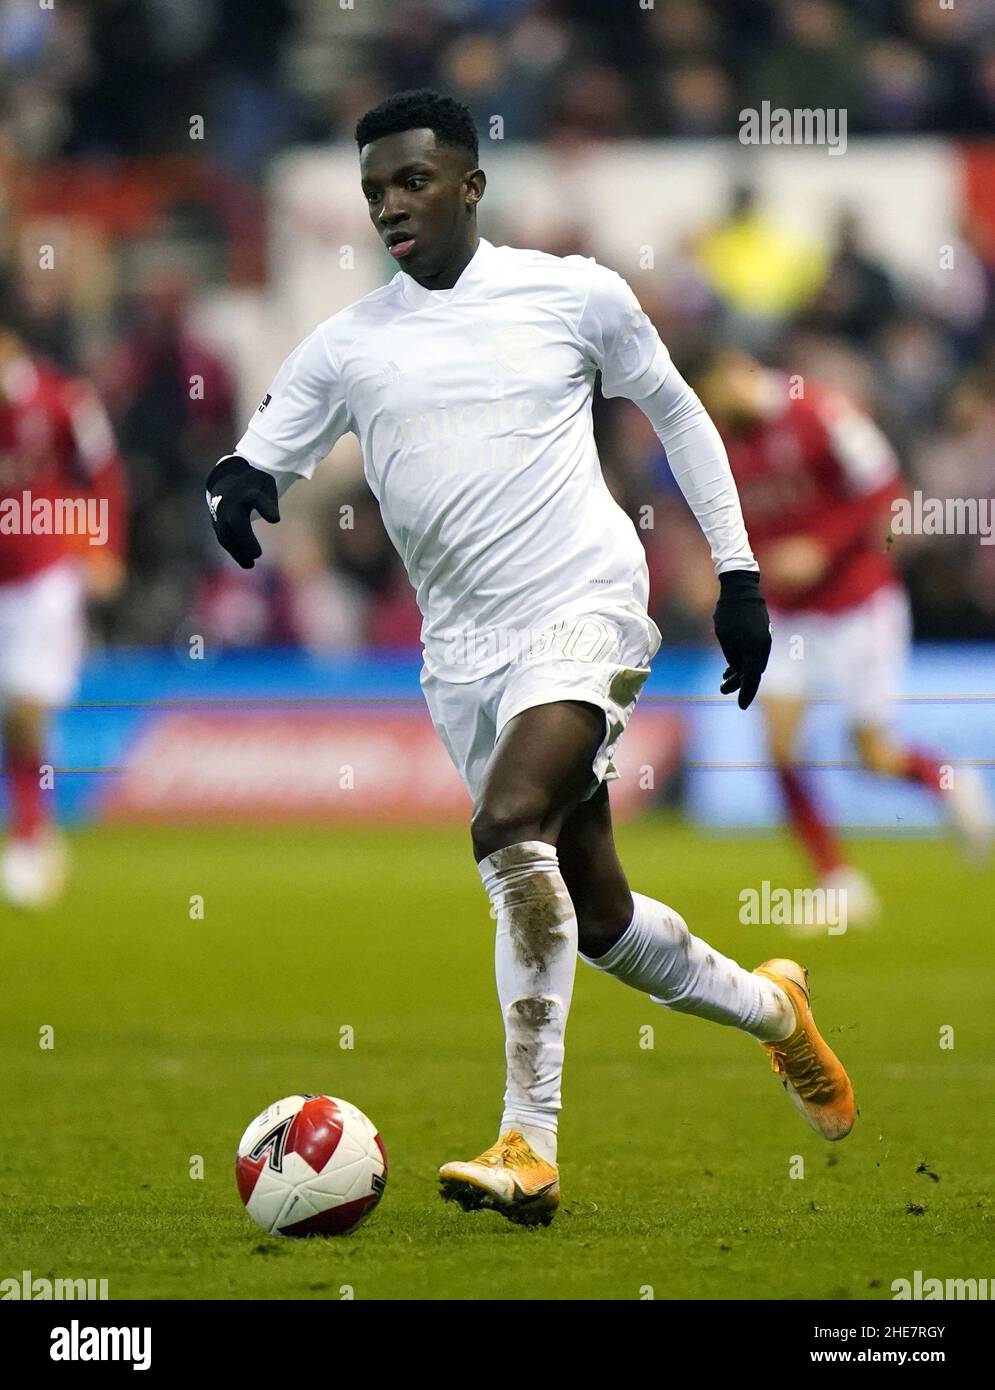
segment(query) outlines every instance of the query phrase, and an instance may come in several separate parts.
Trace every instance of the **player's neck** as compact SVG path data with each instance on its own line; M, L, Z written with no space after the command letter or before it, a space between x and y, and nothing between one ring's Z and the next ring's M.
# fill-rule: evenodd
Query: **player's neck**
M443 269L430 276L411 276L426 290L447 290L453 288L476 253L480 239L475 226L468 233L468 239L460 243Z

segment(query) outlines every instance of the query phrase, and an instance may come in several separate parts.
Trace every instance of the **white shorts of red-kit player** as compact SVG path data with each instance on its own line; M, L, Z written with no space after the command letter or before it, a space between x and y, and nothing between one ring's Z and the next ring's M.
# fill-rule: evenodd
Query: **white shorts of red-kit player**
M878 727L889 725L900 690L911 631L910 609L905 591L896 584L879 588L863 602L840 613L829 614L802 610L783 613L772 611L772 654L760 688L762 697L807 700L823 697L838 697L851 724Z
M26 699L51 708L70 700L78 682L85 644L84 593L80 567L73 561L56 563L22 580L0 584L0 704L13 699Z

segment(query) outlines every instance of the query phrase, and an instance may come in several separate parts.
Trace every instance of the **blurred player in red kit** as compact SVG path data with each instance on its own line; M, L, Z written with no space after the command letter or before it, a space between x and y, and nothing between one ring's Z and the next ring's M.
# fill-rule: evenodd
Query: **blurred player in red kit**
M942 799L972 858L986 855L992 836L992 812L982 781L971 768L957 768L943 776L936 757L898 742L891 725L911 629L909 605L886 546L891 505L903 488L894 451L875 423L842 392L765 368L741 351L720 348L696 373L699 395L723 436L741 499L744 517L759 562L772 617L773 645L761 695L768 741L791 827L802 842L824 887L846 888L849 920L871 920L878 909L875 894L865 876L848 864L841 841L824 820L797 763L798 731L808 698L830 694L840 697L861 765L870 772L914 782Z
M101 601L111 598L121 584L124 498L123 476L108 418L94 390L31 352L24 330L22 313L13 290L0 283L0 721L8 830L0 861L0 890L11 905L26 908L45 907L58 896L65 878L67 853L51 824L51 792L43 788L42 767L46 763L52 713L73 695L84 650L86 598Z

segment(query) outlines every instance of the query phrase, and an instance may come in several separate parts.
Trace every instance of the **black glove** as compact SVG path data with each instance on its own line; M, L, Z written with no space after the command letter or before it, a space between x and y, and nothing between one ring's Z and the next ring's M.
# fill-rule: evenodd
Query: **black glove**
M267 522L276 523L280 520L276 482L271 475L254 467L236 454L220 459L206 479L207 502L215 532L220 543L244 569L251 569L263 551L249 523L254 510Z
M720 595L713 617L715 632L728 665L720 687L721 693L726 694L739 690L738 705L744 710L751 704L759 688L761 676L767 665L771 648L771 629L768 611L761 591L759 574L754 571L733 571L719 575Z

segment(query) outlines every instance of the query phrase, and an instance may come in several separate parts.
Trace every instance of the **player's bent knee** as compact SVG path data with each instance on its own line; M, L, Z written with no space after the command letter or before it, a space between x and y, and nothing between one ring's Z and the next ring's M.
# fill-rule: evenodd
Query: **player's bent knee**
M476 805L471 820L471 833L475 856L479 860L511 845L531 840L542 840L549 833L547 808L530 798L485 798Z
M5 709L2 722L3 740L10 752L24 756L40 754L42 750L45 720L44 713L39 707L27 702L11 701Z

